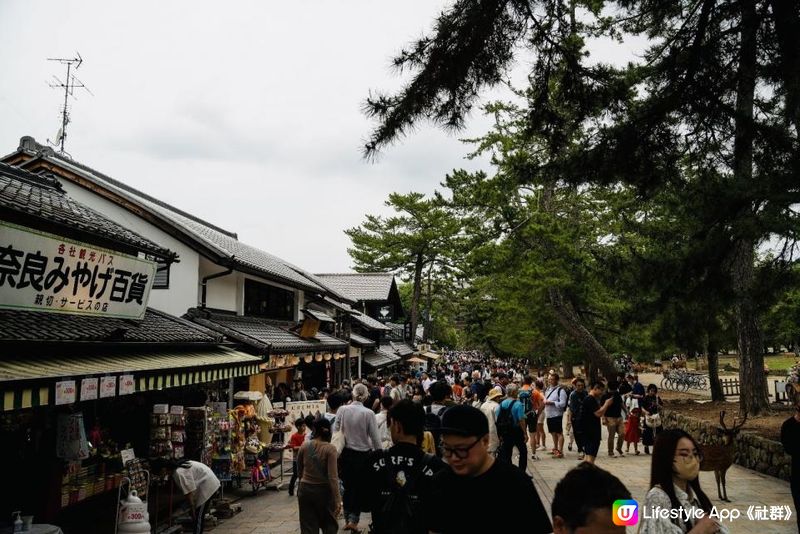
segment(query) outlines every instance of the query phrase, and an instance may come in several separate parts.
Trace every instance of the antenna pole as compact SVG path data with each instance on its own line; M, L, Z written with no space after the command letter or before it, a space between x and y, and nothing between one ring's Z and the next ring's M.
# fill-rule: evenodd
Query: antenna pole
M67 135L67 126L70 122L68 100L69 96L74 96L74 88L83 88L92 94L86 86L72 74L71 68L74 64L76 71L84 61L78 52L76 58L46 58L50 61L54 61L67 65L66 78L63 82L54 77L58 83L50 83L50 88L64 88L64 100L63 107L61 111L61 128L55 142L47 141L56 146L60 146L60 152L65 154L65 143Z
M66 134L67 136L66 129L68 118L68 98L70 83L70 71L72 63L68 61L67 66L67 73L65 86L64 103L62 113L62 133L60 141L60 152L64 153Z

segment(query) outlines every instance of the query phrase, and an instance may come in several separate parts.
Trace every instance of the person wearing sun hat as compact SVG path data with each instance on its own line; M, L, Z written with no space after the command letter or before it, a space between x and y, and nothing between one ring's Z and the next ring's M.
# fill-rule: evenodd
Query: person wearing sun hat
M433 507L427 514L429 531L436 533L492 532L497 529L497 512L504 510L525 514L525 525L533 532L545 534L553 532L552 524L530 477L516 467L496 460L489 452L489 422L486 416L478 409L468 405L456 405L443 412L441 429L443 458L449 465L434 476L432 494L426 505ZM463 513L467 509L477 513Z
M496 424L496 413L499 408L499 401L503 396L503 391L498 387L494 387L487 395L486 401L481 405L480 409L487 418L489 425L489 453L493 455L497 452L500 444Z

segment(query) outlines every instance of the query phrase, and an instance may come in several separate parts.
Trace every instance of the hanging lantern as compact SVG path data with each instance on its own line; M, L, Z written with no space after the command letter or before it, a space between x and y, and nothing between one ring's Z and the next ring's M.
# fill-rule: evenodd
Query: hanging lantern
M316 362L320 362L324 359L323 358L322 354L318 354L320 353L316 354L314 358Z
M274 357L275 365L277 367L283 367L285 364L285 358L283 355L279 355Z
M332 357L331 353L327 353L323 354L324 361L330 361Z
M294 366L298 365L300 363L300 359L298 356L292 355L289 359L289 365Z
M313 355L309 354L306 354L304 358L305 363L310 364L313 360Z
M338 360L341 359L342 355L343 354L337 353L333 355L334 360Z

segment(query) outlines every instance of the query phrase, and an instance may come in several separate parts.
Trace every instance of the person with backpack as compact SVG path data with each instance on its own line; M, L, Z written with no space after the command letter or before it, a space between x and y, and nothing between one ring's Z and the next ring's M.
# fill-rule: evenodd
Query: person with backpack
M519 468L525 473L527 469L527 425L523 403L518 400L519 391L517 384L509 384L506 390L506 398L499 406L496 417L496 424L500 445L499 459L508 463L512 463L513 448L517 448L519 455Z
M432 403L424 408L425 414L425 431L430 433L432 437L434 449L437 456L441 457L441 451L439 446L441 435L440 431L441 427L441 418L444 412L447 408L446 403L446 399L453 393L451 388L446 382L440 381L432 383L428 391Z
M554 444L552 452L554 458L563 458L563 447L564 443L563 428L563 418L566 408L568 400L568 395L566 391L559 383L559 377L556 373L550 372L548 379L550 385L545 392L545 415L548 429L552 436Z
M519 391L519 399L522 403L524 408L527 431L530 438L531 452L532 452L531 459L538 460L536 453L536 442L535 438L537 430L537 421L538 415L535 398L536 391L533 385L533 376L524 376L523 383Z
M372 452L367 463L368 474L364 478L364 490L359 493L364 496L363 508L370 511L372 519L371 532L375 534L427 534L427 520L425 516L425 504L430 492L433 476L444 468L445 463L434 455L425 453L420 447L424 428L425 415L421 406L410 400L403 400L392 406L388 413L387 420L390 430L393 446L387 450Z
M500 405L496 400L502 398L503 394L500 388L493 388L487 396L487 400L481 405L480 410L486 415L489 425L489 439L488 450L491 455L495 456L498 451L500 443L496 425L496 418Z

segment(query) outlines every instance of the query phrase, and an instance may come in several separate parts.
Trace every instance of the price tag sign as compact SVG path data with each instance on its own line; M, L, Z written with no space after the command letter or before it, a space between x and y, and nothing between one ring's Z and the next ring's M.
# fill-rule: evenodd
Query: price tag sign
M120 452L122 464L126 466L128 462L135 459L135 454L134 449L130 448L131 449L125 449Z
M57 382L55 388L55 404L57 405L70 404L76 402L76 383L74 380Z
M80 401L94 400L98 398L98 378L85 378L81 380Z
M135 383L133 375L121 375L119 383L119 395L126 395L135 393Z
M100 381L100 398L114 397L116 394L116 379L115 375L110 377L102 377Z

